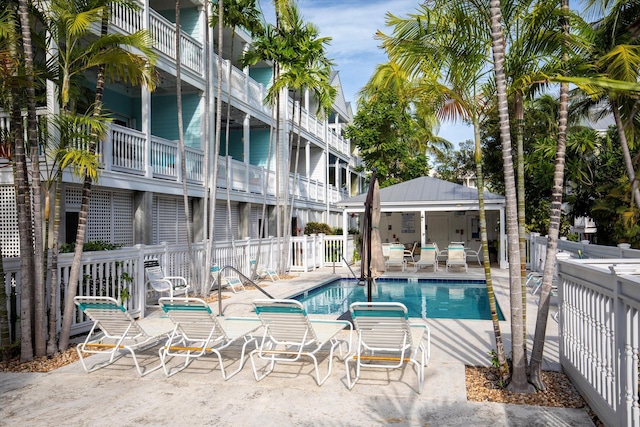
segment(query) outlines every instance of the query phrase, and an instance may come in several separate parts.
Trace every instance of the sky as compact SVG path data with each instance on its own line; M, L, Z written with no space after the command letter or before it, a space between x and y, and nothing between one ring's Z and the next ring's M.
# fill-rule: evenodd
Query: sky
M415 11L419 0L298 0L298 6L304 20L313 23L319 28L321 36L333 38L327 49L328 56L333 59L342 84L345 99L352 104L355 113L357 93L366 84L377 65L387 62L386 53L377 46L381 43L374 38L376 31L390 32L390 28L385 25L385 16L388 11L397 16L404 16ZM442 123L438 135L455 144L468 139L473 139L473 131L469 126L459 123ZM269 22L275 22L272 0L260 0L264 15Z

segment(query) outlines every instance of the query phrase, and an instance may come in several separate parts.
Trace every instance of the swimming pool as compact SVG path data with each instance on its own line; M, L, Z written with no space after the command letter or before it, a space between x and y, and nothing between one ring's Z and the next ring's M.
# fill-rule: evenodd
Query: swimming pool
M490 320L491 316L485 280L472 280L454 281L426 279L421 280L413 279L376 280L376 289L372 293L372 301L391 302L401 302L407 307L410 317L461 319ZM352 302L367 301L366 290L367 286L359 286L354 279L341 279L327 284L292 297L303 304L308 313L315 314L324 314L341 315L349 310L349 306ZM498 305L498 314L500 321L505 319Z

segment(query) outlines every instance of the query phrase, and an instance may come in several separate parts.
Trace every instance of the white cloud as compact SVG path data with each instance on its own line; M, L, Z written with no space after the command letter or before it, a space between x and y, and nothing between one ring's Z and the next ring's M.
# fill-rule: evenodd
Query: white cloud
M415 0L342 0L298 0L298 5L304 20L315 24L320 30L320 35L333 38L328 49L328 56L334 60L336 68L339 72L346 100L355 102L357 93L366 83L377 65L386 62L387 58L383 50L377 47L381 43L374 39L375 31L380 30L388 32L389 28L385 24L385 18L387 11L402 17L413 12L420 2ZM273 19L273 6L271 1L261 0L263 10L269 21Z
M392 29L385 25L387 11L399 17L415 12L420 2L415 0L298 0L298 5L305 21L310 22L318 27L322 36L331 37L332 41L328 49L328 56L334 60L336 68L339 72L346 100L354 103L354 111L358 91L365 85L377 65L387 62L386 54L378 47L380 42L373 37L378 29L388 34ZM463 123L442 123L439 135L456 144L467 139L473 139L473 130ZM261 0L263 11L270 22L274 22L273 0Z

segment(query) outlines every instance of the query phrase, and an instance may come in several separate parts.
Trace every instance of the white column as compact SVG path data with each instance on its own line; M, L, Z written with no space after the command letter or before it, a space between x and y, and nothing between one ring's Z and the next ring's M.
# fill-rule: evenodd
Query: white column
M499 253L499 265L501 269L508 269L508 263L506 255L507 247L506 249L507 242L505 234L505 214L504 207L501 207L499 212L500 214L499 218L500 220L499 228L500 228Z
M421 213L421 247L425 246L427 242L426 227L426 211L422 210L424 211L419 212Z
M311 177L311 171L310 148L310 141L306 139L305 148L305 175L309 180Z
M243 121L243 160L245 167L245 183L247 183L246 191L250 191L249 185L250 181L250 114L245 114Z

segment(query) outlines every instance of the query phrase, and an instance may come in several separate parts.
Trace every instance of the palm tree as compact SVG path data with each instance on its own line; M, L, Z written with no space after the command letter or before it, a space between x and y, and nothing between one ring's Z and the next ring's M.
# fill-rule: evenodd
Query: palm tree
M223 22L224 26L231 28L231 39L230 60L227 71L227 103L225 133L225 147L226 161L225 170L230 171L229 145L230 139L231 99L232 63L234 56L234 40L236 31L236 27L242 27L248 30L251 35L259 34L263 28L261 18L261 13L256 4L255 0L229 0L223 3L212 3L213 8L211 19L209 25L214 26L219 22ZM228 228L231 237L232 247L234 246L234 237L232 223L230 192L231 185L227 185L226 189ZM218 12L223 9L222 14ZM220 43L222 46L222 39Z
M40 154L38 136L38 126L36 116L35 82L34 71L34 55L31 34L31 17L27 0L19 0L19 10L24 58L26 90L28 142L30 147L31 169L31 184L33 216L33 237L35 250L33 255L34 269L33 284L34 332L35 356L42 356L46 355L45 310L46 312L44 273L44 244L42 220L40 174L39 166L40 162Z
M336 95L336 89L330 83L332 61L326 57L325 45L332 39L319 37L319 29L311 23L304 23L295 4L291 5L283 10L281 23L283 28L287 33L286 41L290 48L295 48L299 55L287 64L273 85L273 90L277 92L288 90L292 91L294 100L297 93L303 94L305 90L311 91L319 102L315 113L321 117L326 116L332 105ZM301 122L302 114L298 114L298 130L293 176L293 194L295 191L298 169L301 140ZM285 204L283 230L286 229L286 224L291 223L295 197L292 193L288 214ZM295 101L292 106L290 132L290 147L293 146L294 121L295 115ZM284 246L285 250L283 259L286 266L289 253L288 242L289 233L285 233Z
M190 213L186 163L187 163L184 136L182 93L181 64L181 39L180 10L180 0L176 0L175 5L175 52L176 74L176 102L177 110L178 132L179 137L178 142L178 147L181 157L180 165L183 196L183 205L186 223L187 256L189 261L190 277L195 278L195 266L193 256L193 247L192 226Z
M108 25L110 13L109 2L88 5L88 10L78 10L73 4L73 0L55 0L52 4L52 11L65 18L56 25L63 29L69 43L72 55L61 58L62 92L63 101L68 98L71 80L69 76L81 73L90 68L97 67L96 91L91 113L92 118L98 122L104 121L102 114L102 98L106 78L117 78L132 84L144 84L153 89L155 83L153 71L154 54L151 48L152 40L148 32L138 32L131 35L108 34ZM58 348L62 351L67 350L75 305L73 299L76 294L80 273L81 260L85 237L93 177L90 169L86 168L82 170L83 187L74 254L67 291L65 295L64 310ZM88 152L89 156L94 156L99 142L104 136L99 127L92 127ZM100 22L100 37L87 40L91 25ZM142 54L134 53L126 48L138 49Z
M508 388L515 392L530 392L534 388L527 382L526 365L526 354L524 353L523 336L522 287L520 273L520 255L518 227L516 190L512 154L506 82L506 74L504 69L505 51L505 44L501 21L500 0L490 0L490 13L492 48L498 103L498 111L504 168L505 184L506 218L509 270L512 347L513 372Z
M32 214L30 200L30 193L24 140L23 135L22 106L20 101L24 94L22 89L24 82L19 70L22 57L19 48L19 38L15 35L20 33L15 13L6 10L7 28L14 32L5 32L4 42L10 58L5 64L8 91L6 103L10 106L10 127L11 131L9 140L13 142L12 150L14 162L14 180L18 221L22 286L20 304L21 302L21 353L20 357L21 361L29 361L33 359L32 320L33 310L32 306L33 294L34 259L33 255Z
M299 51L300 47L298 44L305 41L305 30L298 13L295 2L287 0L276 2L276 26L267 25L262 33L255 39L250 48L243 54L242 63L246 65L253 65L260 61L270 61L274 63L274 80L265 98L265 102L275 107L275 114L276 130L275 134L276 206L277 238L287 227L286 203L281 207L280 200L288 200L289 194L287 190L288 174L284 174L284 165L290 162L285 161L288 156L293 137L290 133L290 143L285 148L280 141L280 100L288 84L294 83L300 74L300 67L295 64L302 64L310 59ZM287 245L283 245L283 251L278 263L278 269L282 271L289 252ZM317 38L314 43L318 46L322 46L328 39ZM317 63L322 64L322 56L314 58ZM309 51L321 52L316 47ZM320 100L322 105L326 101Z
M485 54L488 41L482 34L485 30L478 23L478 11L462 7L454 2L443 2L428 9L425 5L419 9L422 13L414 15L407 19L401 19L388 15L387 24L395 27L393 37L386 37L379 31L378 35L392 60L400 63L405 75L420 76L415 89L423 101L431 103L430 109L437 111L440 120L466 120L472 122L474 130L476 169L482 243L484 259L489 260L486 221L479 120L483 102L482 98L476 94L477 88L484 77ZM503 380L508 380L509 372L503 345L493 287L490 264L485 262L485 274L494 329L499 366ZM433 68L431 64L438 64L439 68ZM450 22L455 22L455 29L451 26ZM449 34L457 34L455 38Z
M565 161L569 87L567 83L561 83L556 158L554 170L554 181L552 195L551 211L545 265L535 332L534 341L531 358L530 375L530 381L539 391L546 388L541 376L543 351L548 317L550 296L554 271L561 216ZM568 39L569 33L569 17L564 17L562 24L562 34ZM568 51L568 41L567 39L563 45L562 61L567 64L569 58ZM564 13L569 11L568 0L562 0L561 8Z

